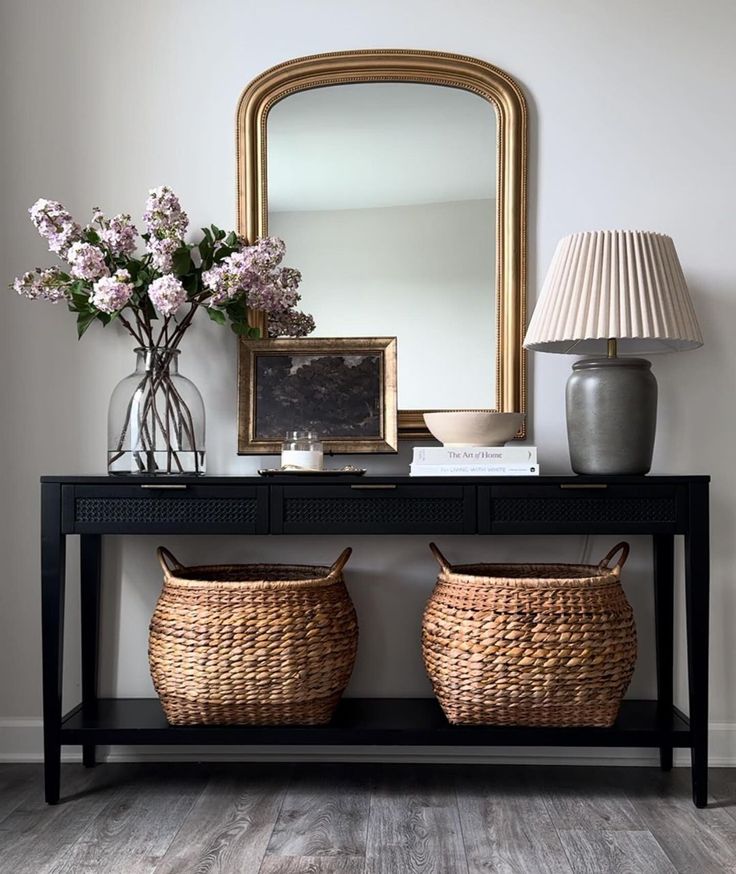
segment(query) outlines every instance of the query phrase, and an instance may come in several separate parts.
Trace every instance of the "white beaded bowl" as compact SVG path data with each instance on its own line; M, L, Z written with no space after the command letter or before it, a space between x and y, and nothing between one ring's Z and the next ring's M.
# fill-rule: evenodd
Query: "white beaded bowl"
M424 414L425 423L434 437L446 446L454 447L499 446L514 438L524 422L524 413L508 413L477 410L431 411Z

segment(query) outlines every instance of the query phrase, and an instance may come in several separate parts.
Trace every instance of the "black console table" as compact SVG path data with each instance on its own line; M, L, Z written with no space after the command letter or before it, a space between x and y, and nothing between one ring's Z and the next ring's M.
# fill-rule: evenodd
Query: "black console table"
M167 479L51 476L42 478L42 587L44 740L46 801L59 801L61 745L82 744L84 765L94 766L96 744L239 744L422 745L473 746L532 745L659 748L662 769L672 768L673 747L691 748L694 804L705 807L707 793L709 563L708 476L456 478L360 477L342 479L189 477ZM449 726L434 699L344 699L332 723L321 727L169 727L157 699L99 699L97 692L98 643L102 536L118 534L186 534L416 534L435 537L444 534L647 534L653 541L658 700L625 702L612 729ZM66 536L80 535L82 702L64 716L61 701ZM684 535L689 696L689 718L673 706L673 580L675 535Z

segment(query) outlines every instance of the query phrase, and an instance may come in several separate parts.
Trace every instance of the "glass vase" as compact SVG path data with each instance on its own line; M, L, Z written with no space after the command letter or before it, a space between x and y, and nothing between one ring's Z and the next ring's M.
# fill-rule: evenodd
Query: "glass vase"
M135 348L137 357L135 371L118 383L111 395L108 414L108 473L130 475L200 475L205 473L205 413L202 397L194 383L178 372L179 350L171 350L164 347Z

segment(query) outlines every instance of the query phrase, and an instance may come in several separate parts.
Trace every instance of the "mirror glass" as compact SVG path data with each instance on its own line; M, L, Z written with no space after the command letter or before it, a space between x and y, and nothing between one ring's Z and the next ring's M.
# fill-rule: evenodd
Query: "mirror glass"
M472 92L450 87L399 82L373 82L314 88L292 94L273 105L267 117L268 232L286 240L288 264L299 268L303 275L301 308L315 316L316 337L397 336L399 409L494 408L496 404L496 222L497 126L494 105Z

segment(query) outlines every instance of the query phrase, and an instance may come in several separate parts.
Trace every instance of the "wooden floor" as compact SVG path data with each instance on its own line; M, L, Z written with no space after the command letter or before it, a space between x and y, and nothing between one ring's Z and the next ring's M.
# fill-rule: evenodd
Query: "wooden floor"
M138 874L143 871L158 874L307 874L547 874L725 874L736 871L736 770L713 770L711 776L713 802L707 810L696 810L690 800L689 772L681 768L667 775L650 768L599 768L402 765L256 765L225 764L103 765L88 771L80 765L64 765L62 779L64 802L51 808L43 804L40 765L0 765L0 873L5 874Z

